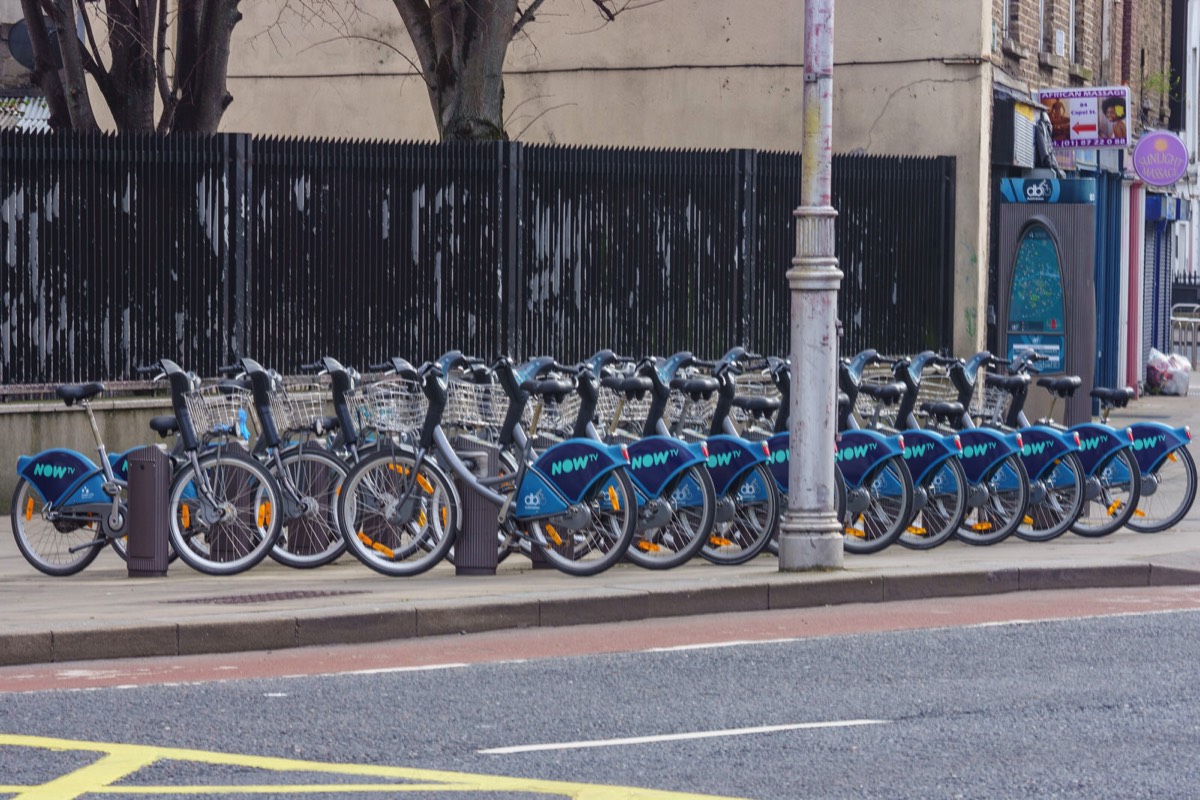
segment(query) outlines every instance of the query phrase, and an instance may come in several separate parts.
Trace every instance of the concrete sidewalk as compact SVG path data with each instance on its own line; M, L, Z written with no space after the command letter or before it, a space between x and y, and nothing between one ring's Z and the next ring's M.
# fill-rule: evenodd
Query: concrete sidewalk
M16 548L7 517L0 526L0 665L92 659L275 649L311 645L366 642L520 627L554 626L696 614L789 608L1063 588L1200 584L1200 502L1183 523L1171 531L1149 535L1121 531L1103 539L1085 539L1069 533L1049 543L1028 543L1014 538L983 549L953 542L931 551L915 552L896 546L869 556L846 556L845 570L823 573L780 573L775 559L766 555L745 566L719 567L699 560L674 570L652 573L624 563L594 578L575 578L547 569L532 570L528 561L514 555L492 576L459 577L447 563L412 579L393 579L376 574L347 555L332 565L309 571L289 570L268 560L248 572L225 578L201 575L177 561L163 578L128 578L124 564L109 550L79 575L63 578L46 577L29 566ZM1151 419L1174 425L1200 424L1200 398L1155 398L1137 401L1122 419Z

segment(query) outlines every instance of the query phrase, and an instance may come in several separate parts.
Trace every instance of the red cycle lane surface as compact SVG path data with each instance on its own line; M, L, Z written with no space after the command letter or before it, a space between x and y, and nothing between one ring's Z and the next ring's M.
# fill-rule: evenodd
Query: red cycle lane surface
M457 636L420 638L370 644L301 648L261 652L75 662L0 668L0 693L203 682L305 675L454 668L469 664L670 648L733 646L742 643L974 625L1004 624L1087 617L1200 610L1200 586L1184 587L1116 588L1006 593L993 595L681 617L572 627L520 629Z

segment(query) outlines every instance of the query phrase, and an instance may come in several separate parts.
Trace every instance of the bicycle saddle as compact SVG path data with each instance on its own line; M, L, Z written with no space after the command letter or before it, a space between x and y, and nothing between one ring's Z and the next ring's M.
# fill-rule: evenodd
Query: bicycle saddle
M1028 385L1031 379L1030 375L1024 373L1013 375L1002 375L994 373L987 373L985 376L986 385L1012 392L1021 390Z
M99 394L105 390L104 384L99 382L92 382L83 384L71 384L60 386L56 389L57 396L64 401L66 406L70 407L76 402L89 399Z
M606 376L601 379L601 385L616 392L625 394L628 399L643 399L646 393L651 391L653 387L651 379L643 376Z
M175 416L171 415L153 416L149 422L149 427L163 438L165 438L175 433L179 430L178 422Z
M1122 408L1126 407L1128 403L1134 396L1134 391L1131 387L1113 388L1098 387L1091 390L1090 395L1105 402L1110 403L1113 407Z
M921 404L920 410L940 421L948 420L961 417L965 412L964 406L960 403L956 402L927 402Z
M745 411L757 418L766 416L778 410L781 405L780 399L773 397L757 397L735 396L732 401L732 405Z
M876 384L867 383L860 386L860 392L882 402L886 405L891 405L896 403L906 393L906 387L900 383Z
M550 379L527 380L520 384L520 388L529 394L543 397L548 402L554 404L560 403L567 395L575 392L575 384L571 381L549 378Z
M693 401L710 398L719 387L719 383L715 378L705 377L677 378L670 380L670 388L684 393Z
M1065 398L1072 397L1083 381L1079 376L1064 376L1058 378L1044 377L1037 380L1037 385L1046 388L1058 396Z

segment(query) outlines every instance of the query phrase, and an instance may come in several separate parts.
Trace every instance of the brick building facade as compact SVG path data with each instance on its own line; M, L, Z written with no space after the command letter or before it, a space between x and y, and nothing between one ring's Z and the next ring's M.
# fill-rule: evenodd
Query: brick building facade
M1130 115L1134 134L1146 129L1167 126L1170 94L1178 91L1178 82L1170 77L1171 3L1167 0L993 0L993 63L1034 90L1051 87L1129 85L1135 113Z

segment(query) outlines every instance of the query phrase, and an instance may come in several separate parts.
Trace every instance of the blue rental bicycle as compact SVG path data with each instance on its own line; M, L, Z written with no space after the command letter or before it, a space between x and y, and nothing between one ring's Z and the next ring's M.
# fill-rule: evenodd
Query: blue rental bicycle
M70 449L52 448L30 456L20 455L17 465L18 480L14 492L11 511L12 530L19 550L28 562L43 573L54 576L64 576L78 573L92 563L106 545L111 545L124 559L127 515L126 481L115 474L114 463L128 457L124 454L109 456L89 401L106 390L102 383L60 385L55 392L68 408L77 405L86 413L96 443L99 465L83 454Z

